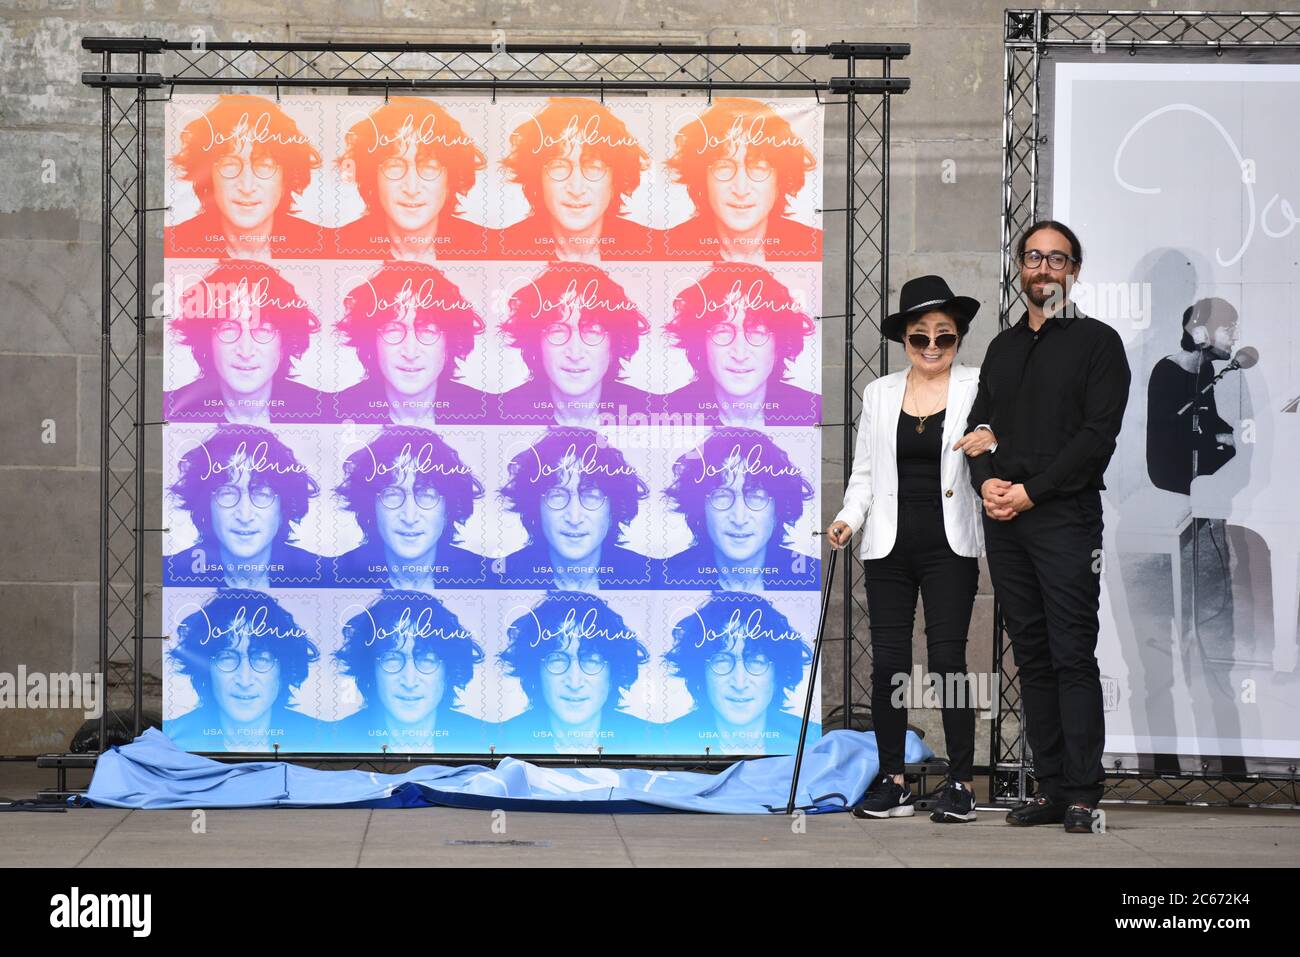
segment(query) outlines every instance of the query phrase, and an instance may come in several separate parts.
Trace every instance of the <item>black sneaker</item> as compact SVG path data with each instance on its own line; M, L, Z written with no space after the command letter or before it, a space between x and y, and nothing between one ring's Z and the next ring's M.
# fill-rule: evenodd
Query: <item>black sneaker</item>
M883 818L913 816L915 811L915 797L907 786L896 784L890 774L881 774L879 778L873 783L861 801L852 808L852 814L859 818Z
M930 815L931 822L940 823L960 823L976 820L975 799L973 792L957 782L949 780L943 787Z
M1017 826L1030 826L1046 824L1059 824L1064 820L1067 808L1064 802L1056 801L1044 796L1029 800L1006 814L1006 823Z
M1072 804L1066 810L1063 821L1065 831L1069 833L1092 833L1094 811L1090 806L1078 804Z

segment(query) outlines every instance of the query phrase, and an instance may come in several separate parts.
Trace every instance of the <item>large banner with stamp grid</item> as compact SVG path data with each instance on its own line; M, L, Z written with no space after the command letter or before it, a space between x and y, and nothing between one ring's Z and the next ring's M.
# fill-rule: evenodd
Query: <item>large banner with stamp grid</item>
M796 747L819 604L822 108L814 99L547 98L176 95L167 103L164 394L164 730L184 748L202 752L524 754L782 754Z

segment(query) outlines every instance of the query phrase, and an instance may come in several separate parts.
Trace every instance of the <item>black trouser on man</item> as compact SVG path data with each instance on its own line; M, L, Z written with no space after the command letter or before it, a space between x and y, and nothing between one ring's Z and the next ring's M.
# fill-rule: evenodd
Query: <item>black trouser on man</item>
M946 538L941 502L936 496L932 502L899 501L897 538L889 556L864 561L873 663L872 690L872 715L882 774L903 774L907 710L894 704L895 677L912 671L912 644L918 588L924 603L929 673L943 677L943 690L961 685L962 692L971 693L966 673L966 642L979 575L977 558L955 555ZM974 700L952 701L944 693L942 715L951 779L964 782L972 779L974 744Z
M1102 509L1099 491L1090 490L1047 500L1004 522L984 516L985 543L992 582L1011 640L1025 713L1025 731L1041 793L1052 799L1095 806L1102 794L1104 734L1103 698L1096 655L1102 538Z

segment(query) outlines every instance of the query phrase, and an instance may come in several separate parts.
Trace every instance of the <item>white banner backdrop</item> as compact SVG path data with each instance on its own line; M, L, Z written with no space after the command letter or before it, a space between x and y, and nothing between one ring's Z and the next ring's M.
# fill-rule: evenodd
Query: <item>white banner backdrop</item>
M1296 409L1300 386L1300 159L1300 65L1222 63L1136 63L1123 60L1056 64L1050 162L1052 216L1078 231L1085 257L1075 299L1083 311L1111 323L1124 337L1134 382L1119 445L1106 477L1104 558L1099 655L1106 697L1107 751L1113 755L1234 756L1284 760L1300 757L1300 682L1296 681L1300 540L1300 416Z

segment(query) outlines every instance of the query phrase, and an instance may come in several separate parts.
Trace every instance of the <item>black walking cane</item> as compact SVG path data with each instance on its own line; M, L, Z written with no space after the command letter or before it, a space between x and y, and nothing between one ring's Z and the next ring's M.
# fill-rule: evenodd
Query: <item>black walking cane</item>
M832 586L838 553L841 549L832 549L828 565L826 582L819 619L804 708L801 729L786 813L791 816L795 809L796 792L800 774L803 753L814 694L817 687L817 675Z

